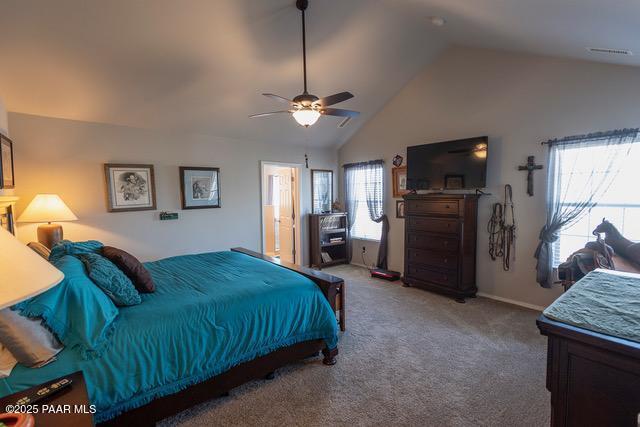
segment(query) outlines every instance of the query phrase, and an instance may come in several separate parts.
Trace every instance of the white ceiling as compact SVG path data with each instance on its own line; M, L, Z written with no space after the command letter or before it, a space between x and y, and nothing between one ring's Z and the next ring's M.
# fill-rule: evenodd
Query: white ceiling
M54 117L176 131L184 131L269 142L321 146L341 145L449 43L547 54L601 61L640 65L640 38L636 36L640 2L629 0L361 0L311 0L307 18L308 38L309 90L321 97L348 89L357 97L335 107L360 110L363 114L343 129L338 129L339 118L322 117L310 130L301 128L288 116L248 119L249 114L280 109L281 105L259 95L268 91L290 98L302 92L300 26L299 13L291 0L0 0L0 93L10 111ZM639 54L631 57L613 57L586 52L587 46L631 49ZM444 16L447 26L434 28L425 17L432 15Z

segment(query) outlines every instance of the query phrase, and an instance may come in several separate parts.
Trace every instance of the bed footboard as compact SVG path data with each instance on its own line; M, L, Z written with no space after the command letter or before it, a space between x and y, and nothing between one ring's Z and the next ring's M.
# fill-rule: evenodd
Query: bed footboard
M294 264L253 251L240 247L230 249L231 251L241 253L264 260L303 275L313 281L322 291L332 308L334 312L339 312L339 323L341 331L345 331L345 284L343 279L317 270Z

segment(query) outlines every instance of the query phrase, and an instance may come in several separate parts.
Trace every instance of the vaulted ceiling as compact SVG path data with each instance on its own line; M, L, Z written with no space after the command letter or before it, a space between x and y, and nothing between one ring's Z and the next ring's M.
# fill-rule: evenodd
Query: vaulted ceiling
M338 106L361 111L362 115L344 128L338 129L339 118L324 117L310 129L302 129L288 116L248 119L249 114L280 109L280 105L259 95L268 91L292 98L302 91L300 25L299 12L290 0L0 0L0 93L10 111L85 121L207 134L275 143L328 146L341 144L450 43L640 65L640 56L622 57L592 54L585 46L633 49L640 55L640 38L636 37L640 3L629 0L471 0L311 0L307 16L309 80L310 92L322 96L349 89L357 97ZM445 17L447 25L435 28L426 17L433 15Z

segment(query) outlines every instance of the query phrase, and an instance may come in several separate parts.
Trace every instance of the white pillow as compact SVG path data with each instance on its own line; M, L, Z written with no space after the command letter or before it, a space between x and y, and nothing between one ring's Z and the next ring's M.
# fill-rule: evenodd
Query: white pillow
M4 378L9 376L14 366L17 364L17 360L13 356L9 350L7 349L0 343L0 378Z
M38 318L28 318L21 315L17 312L7 308L0 311L0 343L8 349L18 362L28 367L40 367L56 359L55 355L61 351L64 347L50 331L42 325L42 320Z

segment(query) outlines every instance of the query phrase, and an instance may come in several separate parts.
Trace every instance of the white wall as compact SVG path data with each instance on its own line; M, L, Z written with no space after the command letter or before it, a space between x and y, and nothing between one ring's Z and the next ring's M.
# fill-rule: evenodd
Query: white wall
M536 161L546 163L546 151L539 143L550 138L640 125L640 68L620 66L470 48L452 48L444 53L411 82L379 113L339 150L339 164L383 158L389 171L386 178L386 207L391 223L389 256L390 268L402 271L404 222L395 218L395 202L391 194L391 160L396 153L405 154L407 146L482 135L490 136L488 171L488 190L494 195L481 198L479 219L477 285L481 293L536 306L546 306L559 295L560 289L542 289L535 281L535 261L533 257L540 229L545 219L546 170L535 173L535 197L526 196L526 174L517 170L517 166L525 163L528 155L536 155ZM488 255L488 235L485 230L491 204L502 199L503 186L508 183L513 186L517 225L516 260L511 271L504 273L500 263L491 261ZM377 246L366 243L369 263L375 260ZM354 261L359 261L362 242L354 241Z
M269 142L251 142L201 135L179 134L10 113L9 117L14 145L16 168L16 195L21 197L17 209L18 215L36 193L58 193L79 218L78 222L64 223L65 237L73 240L96 239L129 251L144 261L173 255L227 249L238 245L260 251L261 232L260 207L260 160L304 163L305 148L298 146L279 146ZM158 211L108 213L106 209L105 184L103 164L109 162L154 164ZM180 210L179 166L219 166L222 209ZM308 150L310 168L335 169L337 159L335 149ZM308 228L305 215L311 210L310 169L303 168L301 183L302 227L305 242ZM19 224L18 235L24 241L35 240L36 224ZM180 212L178 221L159 221L157 212L162 210ZM305 263L307 259L308 246L303 242Z

